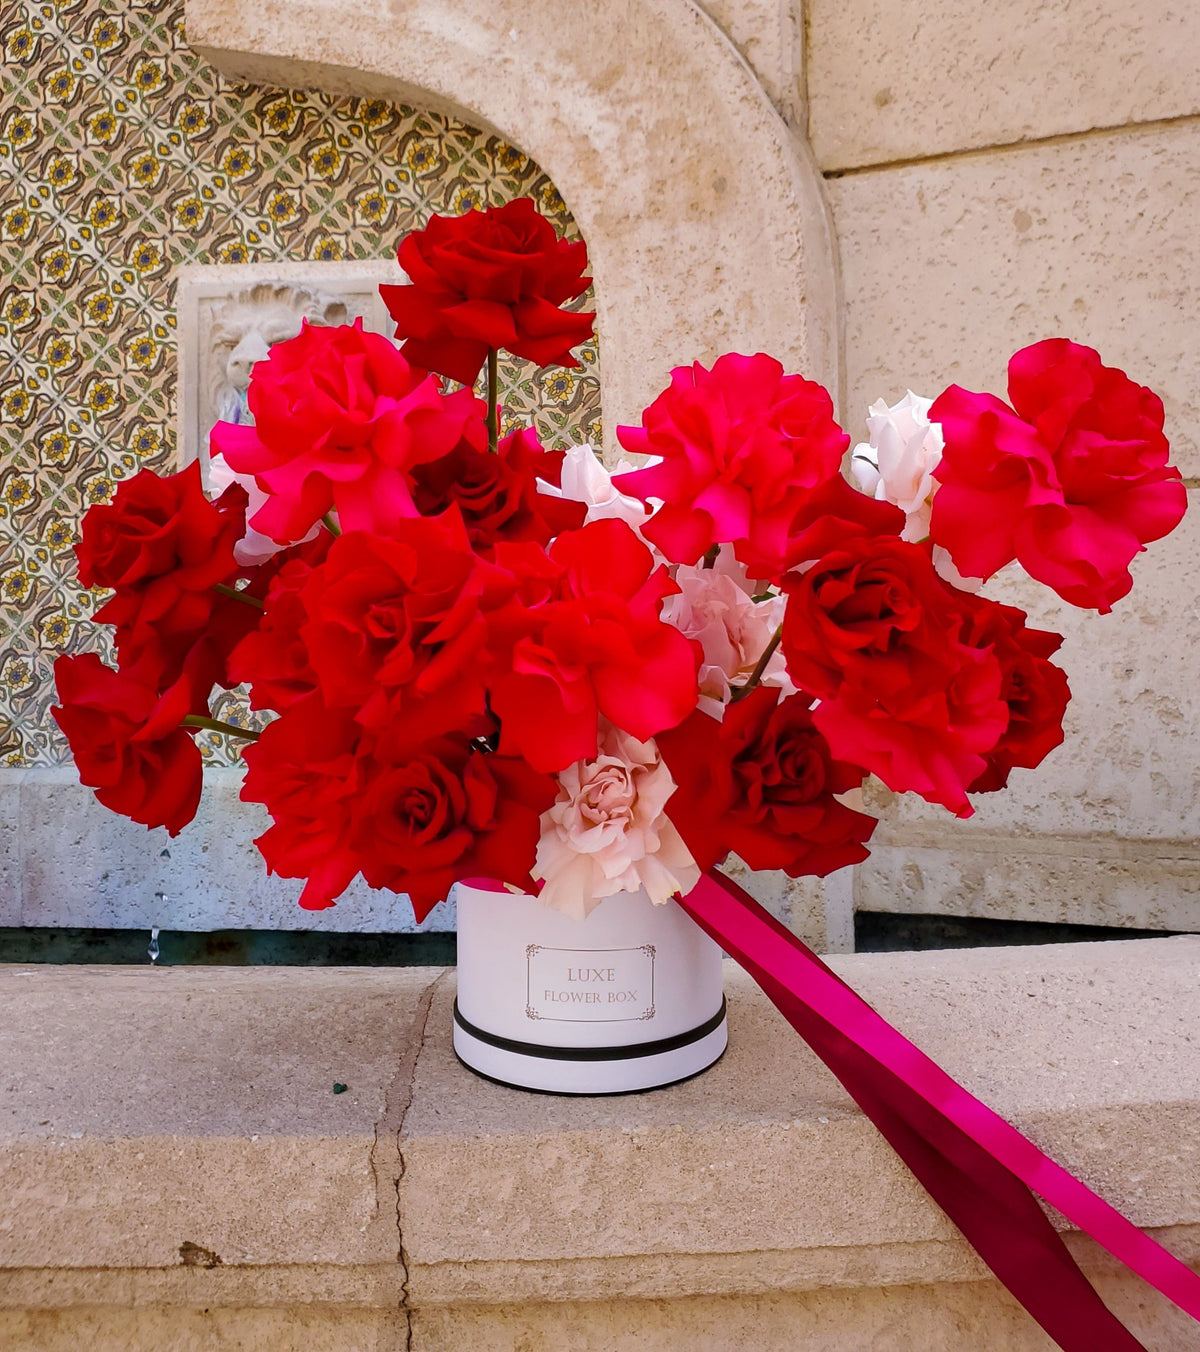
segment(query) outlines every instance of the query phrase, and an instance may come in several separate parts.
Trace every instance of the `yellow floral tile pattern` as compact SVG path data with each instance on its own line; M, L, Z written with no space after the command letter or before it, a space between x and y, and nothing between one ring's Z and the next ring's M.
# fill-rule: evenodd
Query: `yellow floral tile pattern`
M87 620L104 598L79 589L72 551L86 507L109 499L117 483L144 467L174 468L176 369L175 267L184 264L386 257L434 212L455 213L529 194L563 234L578 234L557 190L536 164L495 136L393 103L233 84L201 63L185 42L181 0L5 0L0 5L0 765L62 764L68 754L48 711L54 701L52 663L63 652L106 650L105 631ZM524 362L501 368L506 422L510 427L532 416L547 446L600 437L598 354L594 341L581 351L582 369L535 372ZM236 698L221 699L219 716L244 721ZM215 736L202 747L213 764L229 755Z

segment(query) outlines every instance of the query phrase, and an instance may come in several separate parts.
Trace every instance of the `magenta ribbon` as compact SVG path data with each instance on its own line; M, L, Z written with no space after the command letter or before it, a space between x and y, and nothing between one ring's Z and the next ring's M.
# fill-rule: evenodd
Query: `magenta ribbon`
M768 997L835 1076L997 1276L1064 1352L1147 1352L1144 1346L1103 1304L1034 1197L1034 1191L1192 1317L1200 1321L1200 1277L1045 1154L1014 1127L973 1096L887 1022L740 887L714 870L680 901L681 908L758 982Z

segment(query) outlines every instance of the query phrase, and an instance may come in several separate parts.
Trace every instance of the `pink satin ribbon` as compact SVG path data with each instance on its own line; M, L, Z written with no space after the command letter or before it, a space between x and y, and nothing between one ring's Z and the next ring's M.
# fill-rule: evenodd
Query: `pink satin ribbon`
M797 938L732 881L715 871L679 902L685 911L757 981L769 998L837 1078L997 1276L1065 1352L1146 1352L1145 1346L1104 1306L1034 1197L1031 1188L1136 1273L1200 1321L1200 1278L950 1077L860 998Z

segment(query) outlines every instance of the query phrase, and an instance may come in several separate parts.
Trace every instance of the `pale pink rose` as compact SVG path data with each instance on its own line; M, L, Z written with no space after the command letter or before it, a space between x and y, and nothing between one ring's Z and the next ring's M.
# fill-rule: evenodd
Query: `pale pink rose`
M734 558L730 547L723 545L711 570L701 565L678 567L673 574L681 592L664 600L661 618L701 644L704 656L698 675L701 696L727 703L733 686L746 682L782 621L786 598L779 596L756 603L752 598L762 586L747 578L745 567ZM783 653L777 649L763 672L762 684L781 686L788 694L795 690L788 677Z
M605 897L644 888L653 903L664 904L675 894L689 892L699 879L699 869L663 809L676 786L653 741L642 742L602 720L597 758L572 765L558 774L559 792L556 802L543 816L533 875L545 883L539 895L544 904L581 919Z
M907 519L901 538L916 542L928 537L932 495L937 485L931 474L941 459L944 442L940 424L930 421L928 415L932 401L908 392L903 399L890 407L881 399L870 406L868 420L869 442L856 445L852 453L851 469L861 490L877 499L893 503L905 511Z
M253 475L235 473L219 453L210 458L207 479L208 494L213 500L234 482L246 488L249 498L247 521L268 501L268 494L259 487ZM234 546L234 559L242 566L251 566L263 563L290 545L278 543L248 526L245 535ZM311 540L319 533L321 526L317 522L303 540Z

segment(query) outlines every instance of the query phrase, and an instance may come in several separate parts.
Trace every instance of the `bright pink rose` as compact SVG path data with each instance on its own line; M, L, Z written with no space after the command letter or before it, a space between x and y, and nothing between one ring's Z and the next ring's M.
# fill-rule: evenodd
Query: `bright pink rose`
M531 199L519 197L506 205L453 217L434 215L424 230L411 232L402 242L397 256L409 279L409 285L381 285L380 292L397 325L397 336L404 339L403 350L410 361L470 386L475 382L489 351L503 349L541 365L578 366L569 349L590 339L594 314L569 312L561 304L582 295L589 285L586 245L559 240L553 226L537 212Z
M536 769L549 773L597 755L598 713L642 742L682 720L696 706L699 648L659 617L663 598L679 591L662 566L655 568L651 553L624 521L608 518L560 535L547 554L528 545L498 545L496 565L512 570L519 583L518 597L492 620L495 674L490 677L491 706L502 722L501 751L523 756Z
M752 869L782 869L792 876L823 875L867 858L865 843L875 827L875 820L838 802L835 795L860 786L864 772L855 765L835 760L810 711L811 698L799 693L780 699L780 690L762 686L726 707L722 723L697 709L684 723L655 739L677 785L665 808L701 869L706 871L733 851Z
M986 578L1013 559L1068 602L1105 613L1132 587L1127 565L1146 543L1168 534L1180 521L1187 505L1180 473L1168 464L1169 446L1163 434L1163 407L1157 396L1116 369L1103 367L1095 350L1054 338L1021 350L1009 362L1010 407L997 398L951 386L933 404L929 417L941 424L946 445L935 475L941 486L933 497L931 538L948 551L962 575Z
M460 510L474 548L485 553L499 540L535 542L545 546L560 532L582 526L587 509L584 504L538 491L538 480L560 487L564 452L543 451L533 429L521 429L500 441L497 454L462 444L445 457L415 469L414 497L418 510L425 516L437 515L455 503Z
M708 370L698 363L673 370L670 387L643 413L643 427L618 427L618 440L630 452L661 456L660 463L613 478L616 488L643 500L663 498L663 504L643 528L643 534L673 562L695 564L714 544L732 542L741 561L770 560L772 573L781 572L791 523L811 495L839 473L839 462L850 440L834 422L831 398L821 386L796 375L784 375L782 365L770 356L725 354Z
M250 519L252 528L281 543L302 539L324 514L336 509L342 529L387 531L396 519L418 515L412 496L413 470L418 466L446 455L464 441L480 450L488 445L482 405L466 390L445 396L437 379L410 365L387 338L363 330L360 319L351 326L324 327L305 324L299 336L273 346L267 361L255 365L247 398L256 421L252 427L218 422L211 433L211 447L236 473L251 474L271 497Z
M202 789L202 758L192 736L180 726L183 718L192 710L192 692L187 680L178 680L164 693L136 671L113 671L95 653L59 657L54 666L60 705L51 711L67 739L83 784L94 789L98 800L107 808L149 827L165 826L173 837L195 816Z
M928 548L891 537L857 537L822 558L804 574L784 580L789 599L784 621L782 645L793 682L821 700L812 717L837 758L863 766L896 792L912 791L965 817L973 813L965 792L986 770L987 758L1009 725L1009 708L1002 694L1002 665L975 631L976 599L953 590L935 573Z

